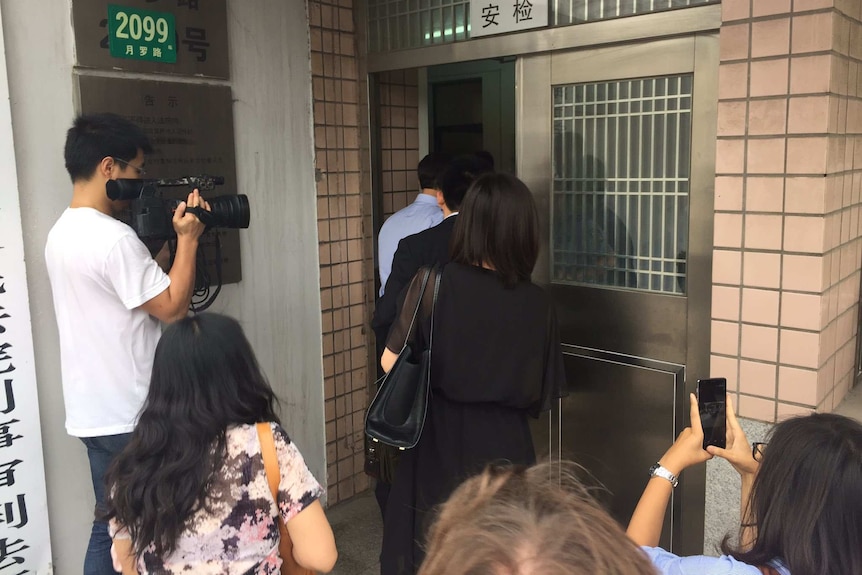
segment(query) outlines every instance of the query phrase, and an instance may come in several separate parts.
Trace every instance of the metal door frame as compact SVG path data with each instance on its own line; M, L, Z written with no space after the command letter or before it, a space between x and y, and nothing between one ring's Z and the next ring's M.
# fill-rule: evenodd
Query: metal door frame
M714 33L700 33L675 38L657 39L607 47L527 56L518 60L516 71L517 98L516 149L519 176L534 191L542 219L544 241L535 274L536 278L549 278L550 199L552 164L552 90L555 85L678 74L693 73L691 156L691 182L686 296L651 294L666 306L684 306L686 315L685 355L670 360L684 365L690 379L684 383L684 392L694 391L696 377L706 377L709 372L713 221L718 68L718 36ZM674 548L685 553L701 553L703 548L705 468L701 466L687 470L675 494L678 505L674 505L672 519ZM685 392L675 406L674 437L688 421L688 405ZM552 432L550 453L559 453L559 432ZM559 414L551 419L560 429ZM683 530L683 513L686 526Z

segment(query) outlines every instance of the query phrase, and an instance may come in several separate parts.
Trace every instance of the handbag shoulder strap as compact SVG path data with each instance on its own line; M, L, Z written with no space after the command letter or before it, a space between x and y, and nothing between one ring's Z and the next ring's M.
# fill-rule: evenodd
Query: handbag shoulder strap
M430 333L429 337L428 350L432 349L434 329L434 321L436 308L444 266L437 265L434 267L435 275L435 286L433 296L431 314Z
M268 483L276 505L278 505L278 489L280 481L280 471L278 466L277 455L274 442L271 425L268 421L255 424L257 431L261 447L261 451Z
M405 337L405 341L404 346L406 346L410 340L411 335L418 315L431 272L431 268L429 267L424 270L422 282L413 315Z

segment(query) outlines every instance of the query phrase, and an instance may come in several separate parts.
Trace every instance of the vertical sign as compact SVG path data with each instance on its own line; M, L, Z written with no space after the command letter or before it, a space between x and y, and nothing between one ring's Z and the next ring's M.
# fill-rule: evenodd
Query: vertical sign
M30 314L11 117L2 26L0 21L0 573L14 575L27 573L46 574L51 572L50 541L48 527L47 500Z
M549 5L547 0L471 0L470 5L470 37L474 38L497 34L522 31L535 28L548 26Z

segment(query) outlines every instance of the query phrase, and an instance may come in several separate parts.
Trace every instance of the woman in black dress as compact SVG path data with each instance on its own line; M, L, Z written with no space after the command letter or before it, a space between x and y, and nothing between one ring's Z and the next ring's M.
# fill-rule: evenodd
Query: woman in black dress
M445 501L463 479L479 472L490 462L535 463L535 454L527 417L547 411L564 390L564 371L553 305L544 291L529 280L539 252L537 209L531 193L519 179L505 174L485 174L477 179L465 196L452 238L452 261L443 268L435 315L431 375L431 399L422 436L415 449L403 453L397 468L385 518L381 568L382 575L415 574L422 561L425 535L433 508ZM409 288L400 315L390 332L380 365L388 372L404 344L421 283L422 270ZM420 346L430 335L430 317L416 333ZM426 289L421 309L430 310L434 289Z

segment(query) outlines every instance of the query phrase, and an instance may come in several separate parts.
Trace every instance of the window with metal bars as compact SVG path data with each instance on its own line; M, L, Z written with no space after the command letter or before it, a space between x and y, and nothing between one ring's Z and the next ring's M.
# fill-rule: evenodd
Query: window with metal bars
M692 75L671 76L553 87L553 123L552 280L556 283L588 284L678 294L685 294L685 270L688 235L692 82Z

